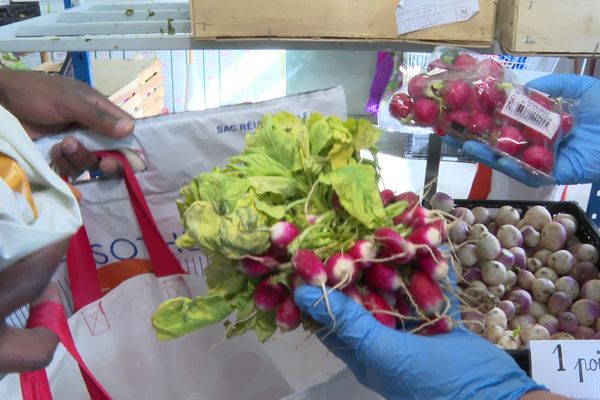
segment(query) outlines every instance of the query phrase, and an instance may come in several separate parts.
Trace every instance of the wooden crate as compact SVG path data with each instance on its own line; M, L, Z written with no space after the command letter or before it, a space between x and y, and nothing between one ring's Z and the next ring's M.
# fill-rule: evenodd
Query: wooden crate
M159 114L164 106L164 91L163 86L164 78L161 72L160 59L144 59L142 60L92 60L92 71L95 88L105 95L115 104L136 118L146 117ZM155 112L158 107L157 102L161 105L160 110Z
M507 51L512 53L533 54L553 54L596 55L600 49L600 0L498 0L498 5L496 25L496 37L500 45Z
M199 39L290 39L372 41L381 41L454 43L476 47L487 47L493 43L496 4L496 0L480 0L480 12L468 21L426 29L401 36L397 35L395 16L398 0L334 0L318 1L290 0L221 0L217 2L210 0L191 0L190 4L194 38Z

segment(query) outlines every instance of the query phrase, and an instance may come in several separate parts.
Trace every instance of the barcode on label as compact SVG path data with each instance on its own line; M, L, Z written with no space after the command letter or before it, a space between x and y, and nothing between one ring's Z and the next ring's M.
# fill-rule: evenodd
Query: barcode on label
M515 114L523 118L532 123L536 126L543 129L548 129L552 121L548 118L532 109L527 107L527 105L523 103L519 103L515 110Z
M501 113L543 134L550 139L553 139L560 125L560 115L550 111L526 96L513 90L509 95L504 107L502 108Z

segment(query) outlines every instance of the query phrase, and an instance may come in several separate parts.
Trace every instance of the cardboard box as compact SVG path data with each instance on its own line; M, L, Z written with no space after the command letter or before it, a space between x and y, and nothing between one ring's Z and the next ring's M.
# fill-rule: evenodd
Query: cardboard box
M496 4L496 0L480 0L480 12L468 21L426 29L401 36L397 35L395 16L398 0L337 0L315 1L291 0L221 0L216 2L212 0L191 0L190 4L194 39L263 39L276 40L280 39L313 40L374 41L452 43L477 47L489 47L493 42Z
M597 55L600 48L600 1L596 0L498 0L498 5L496 25L496 38L503 49L511 53L534 54L542 54Z
M156 115L161 112L164 107L164 89L163 84L164 78L161 72L161 64L159 59L126 60L103 60L92 60L92 71L94 82L94 87L107 97L115 104L136 118L146 117Z

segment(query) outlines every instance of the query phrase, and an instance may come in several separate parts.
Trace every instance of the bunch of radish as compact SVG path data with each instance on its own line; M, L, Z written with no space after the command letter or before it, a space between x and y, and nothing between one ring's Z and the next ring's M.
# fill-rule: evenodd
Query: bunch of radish
M449 284L449 252L443 252L441 245L448 237L447 212L422 208L419 195L411 192L399 194L383 189L377 161L377 142L382 132L368 120L346 119L316 113L304 118L284 111L273 115L266 114L255 132L246 136L246 143L242 152L229 158L226 164L201 173L181 189L177 203L183 229L175 244L184 249L200 250L207 256L208 264L203 270L208 290L195 298L175 297L162 303L152 317L152 324L160 340L169 340L217 323L224 323L226 337L230 338L254 331L259 341L265 342L279 330L285 332L301 327L312 332L321 328L294 304L294 291L301 285L313 285L323 292L316 306L327 307L333 322L327 329L336 330L336 323L329 302L333 290L343 292L362 305L380 322L389 327L427 334L449 332L453 322L448 294L456 290Z
M448 279L448 252L443 252L439 247L447 240L448 232L445 212L426 209L420 205L420 198L416 193L408 192L396 195L391 190L382 190L381 197L387 208L400 202L404 204L403 211L394 218L394 225L375 229L369 234L326 256L322 256L319 251L302 248L302 231L290 222L278 222L271 227L271 247L266 254L248 256L240 260L239 269L250 277L261 279L254 292L254 302L257 309L263 312L275 312L277 324L281 331L289 331L300 327L303 316L293 300L293 292L297 287L306 284L321 288L323 292L322 300L329 309L328 296L331 290L341 291L363 306L382 324L391 328L406 328L415 333L430 334L445 333L450 331L453 321L448 314L450 302L443 289L451 289ZM331 329L335 329L335 320L332 315L333 325ZM315 218L312 223L318 223L319 219Z
M434 51L434 58L429 64L427 72L414 77L399 91L393 94L389 102L389 112L391 116L404 123L433 128L438 135L450 134L461 141L468 140L477 140L489 145L500 155L513 157L531 169L547 174L553 171L556 145L574 127L571 112L572 102L551 98L539 92L527 89L514 83L509 72L498 61L461 49L441 47Z
M553 339L600 339L600 282L598 268L598 251L595 246L581 242L577 235L579 228L577 219L572 214L560 213L553 216L545 207L535 206L528 209L523 215L516 209L510 206L493 209L478 207L471 209L455 207L452 198L439 192L431 200L432 206L444 209L455 216L449 226L449 245L453 250L454 260L462 278L459 285L464 308L462 316L468 328L501 347L508 349L526 348L530 340Z

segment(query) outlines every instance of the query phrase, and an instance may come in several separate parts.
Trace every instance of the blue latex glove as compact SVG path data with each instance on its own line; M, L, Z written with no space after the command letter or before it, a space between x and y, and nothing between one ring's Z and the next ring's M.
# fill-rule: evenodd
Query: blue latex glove
M329 295L331 310L336 320L336 330L323 339L324 332L320 337L329 350L346 364L361 383L388 399L518 399L526 392L545 389L532 381L507 353L484 339L477 336L461 325L448 334L429 336L421 336L394 330L379 323L361 306L340 292L336 291ZM322 325L331 327L331 320L323 301L313 306L322 294L321 289L304 285L295 291L295 303L305 312ZM455 301L451 314L457 310Z
M574 116L574 127L568 135L559 146L554 175L554 181L541 175L536 175L521 167L515 162L508 158L496 156L491 149L482 144L475 141L467 141L462 146L464 152L472 158L513 178L531 187L537 187L554 184L571 184L600 182L600 80L587 76L581 76L570 74L552 74L531 81L526 86L543 92L555 97L560 97L579 100ZM447 144L457 147L461 147L460 142L446 134L443 139Z

